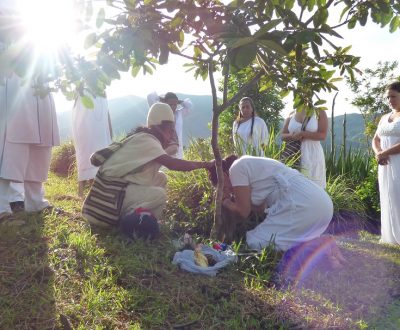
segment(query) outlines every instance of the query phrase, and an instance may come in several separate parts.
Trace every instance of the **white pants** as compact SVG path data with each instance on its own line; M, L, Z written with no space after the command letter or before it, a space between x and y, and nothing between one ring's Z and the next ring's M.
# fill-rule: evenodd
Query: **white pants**
M43 183L39 182L24 181L25 199L25 212L34 212L39 211L50 205L48 201L44 198L44 194ZM10 185L11 181L0 178L0 213L5 212L11 213L11 209L9 204L10 194Z
M24 201L24 184L22 183L12 182L10 183L9 194L9 202L13 202Z

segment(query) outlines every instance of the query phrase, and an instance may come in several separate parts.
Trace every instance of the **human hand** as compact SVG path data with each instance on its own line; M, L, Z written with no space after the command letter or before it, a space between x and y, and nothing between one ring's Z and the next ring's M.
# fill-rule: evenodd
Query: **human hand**
M214 167L215 167L215 160L210 160L212 161L203 161L202 164L202 168L208 169L208 170Z
M292 140L299 140L299 141L303 140L303 132L301 131L299 132L293 132L292 135Z
M378 152L375 156L375 158L376 158L379 165L387 165L389 160L389 158L386 154L385 155L383 151Z

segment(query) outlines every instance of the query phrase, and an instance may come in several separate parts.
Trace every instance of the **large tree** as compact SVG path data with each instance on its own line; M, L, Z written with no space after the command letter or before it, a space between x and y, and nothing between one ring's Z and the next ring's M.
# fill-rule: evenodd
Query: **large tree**
M400 79L400 77L396 71L398 70L398 61L386 62L378 62L376 68L368 68L364 70L362 75L356 77L352 80L348 79L345 81L352 91L354 96L351 101L351 104L358 108L363 118L365 127L365 137L368 145L377 128L377 120L379 120L382 114L390 111L390 107L386 99L386 88L389 83Z
M217 189L214 233L218 231L221 208L223 178L217 138L218 118L221 112L237 102L242 95L256 84L263 88L275 87L280 89L282 96L292 92L294 99L294 109L310 111L325 111L325 101L318 97L319 92L335 90L336 72L342 75L347 72L352 78L359 59L348 54L350 47L344 48L337 45L340 36L336 29L343 24L353 29L357 24L365 25L368 19L382 26L389 26L391 32L396 31L400 24L400 4L394 0L258 0L251 1L236 0L226 4L217 0L107 0L107 5L113 8L113 17L107 17L104 10L99 11L96 24L100 30L89 35L86 40L86 47L95 47L98 51L94 63L82 58L69 59L65 55L64 62L50 79L57 79L57 86L67 93L82 87L82 76L87 88L98 94L113 79L119 78L119 71L131 71L134 77L142 70L150 74L158 65L167 64L170 55L182 56L188 60L187 68L193 70L194 76L209 80L213 99L212 144L220 180ZM248 76L236 94L228 97L228 83L231 72L236 72L244 68L251 68L252 74ZM27 55L14 62L2 62L3 68L14 68L20 75ZM218 102L215 74L218 70L223 74L222 102ZM340 12L340 22L332 25L328 20L331 11ZM18 48L9 47L0 62L18 54ZM13 39L0 34L1 40L12 46ZM41 66L42 76L49 77Z

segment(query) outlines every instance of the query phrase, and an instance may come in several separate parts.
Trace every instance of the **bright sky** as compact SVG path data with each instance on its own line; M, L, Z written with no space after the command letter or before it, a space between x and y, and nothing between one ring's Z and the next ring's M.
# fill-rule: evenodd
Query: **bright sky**
M195 79L192 72L187 73L182 65L186 60L171 56L168 65L159 66L153 75L145 74L139 74L136 78L132 78L129 73L124 73L121 80L113 82L107 93L109 99L129 95L145 97L152 91L162 94L168 91L179 93L203 95L212 95L208 80ZM353 45L351 54L363 57L359 66L360 70L367 67L375 68L379 61L391 61L400 59L397 48L400 35L400 30L393 34L388 31L388 27L382 28L370 22L366 27L360 28L358 24L355 30L348 30L345 26L340 32L345 39L341 42L342 46ZM57 0L57 6L54 6L55 0L17 0L24 3L25 12L32 27L30 30L33 38L37 38L37 43L44 42L43 46L51 47L57 46L61 36L66 39L77 37L73 33L72 24L68 24L67 19L71 20L71 13L65 4L72 2L68 0ZM336 102L335 113L342 114L357 111L349 105L352 95L348 93L348 89L344 82L337 85L340 89ZM66 101L63 95L56 95L56 104L59 111L71 110L72 103ZM327 106L330 108L334 93L330 95L324 95L328 102ZM285 113L290 110L290 98L284 100L287 104ZM47 14L50 9L57 14L51 15ZM45 3L44 7L37 5L39 1ZM6 2L13 3L13 0L1 0ZM44 12L40 9L45 7L49 9ZM30 20L33 16L35 21ZM48 22L49 17L53 20ZM52 28L48 29L50 24Z

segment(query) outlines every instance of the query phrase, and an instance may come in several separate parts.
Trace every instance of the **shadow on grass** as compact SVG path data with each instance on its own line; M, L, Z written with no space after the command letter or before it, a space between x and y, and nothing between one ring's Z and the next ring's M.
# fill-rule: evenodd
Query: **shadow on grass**
M48 262L48 239L43 232L44 222L41 215L30 215L22 213L17 216L25 219L27 224L20 226L0 225L0 329L47 329L54 328L55 322L55 302L53 289L54 273Z
M247 329L301 328L340 325L344 328L351 322L341 319L341 314L333 308L326 308L326 316L322 324L320 320L321 315L316 313L312 318L302 311L296 297L291 292L277 290L272 283L257 276L250 276L242 271L237 264L225 268L215 277L192 274L180 270L171 263L175 251L171 241L171 234L163 227L161 238L147 242L140 240L128 243L114 232L112 233L97 229L91 230L97 239L97 245L106 251L108 265L113 269L119 269L115 280L118 290L126 292L126 299L118 317L134 322L144 328L161 329ZM274 272L274 264L269 271L265 266L265 272Z
M333 307L340 311L343 319L348 319L360 325L375 324L384 314L386 319L391 317L390 306L397 304L400 298L400 270L399 247L379 244L377 238L367 233L361 233L360 239L349 237L342 237L338 238L341 249L349 265L340 269L327 272L314 272L305 277L300 286L293 290L302 303L310 307L319 308ZM396 328L395 322L390 324L386 322L387 328ZM307 272L306 267L303 272Z

